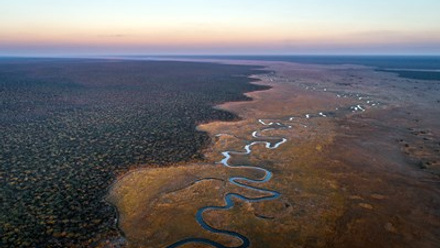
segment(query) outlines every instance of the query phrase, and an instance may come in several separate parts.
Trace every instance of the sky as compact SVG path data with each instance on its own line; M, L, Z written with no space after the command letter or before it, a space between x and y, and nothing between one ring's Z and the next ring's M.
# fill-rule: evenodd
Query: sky
M321 55L332 54L399 54L440 55L440 0L434 0L271 0L82 0L0 0L0 56L28 56L135 55L151 55L218 54L222 55L239 54L277 54L284 55L307 54Z

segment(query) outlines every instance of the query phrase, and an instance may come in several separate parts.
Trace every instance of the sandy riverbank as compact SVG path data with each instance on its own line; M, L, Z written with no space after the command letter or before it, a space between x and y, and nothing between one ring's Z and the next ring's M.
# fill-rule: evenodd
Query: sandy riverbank
M240 245L240 241L230 236L214 234L203 229L194 218L197 209L209 205L223 205L223 196L229 192L258 197L260 193L238 187L227 180L231 176L261 177L256 171L241 169L229 169L217 163L223 158L221 152L227 150L239 150L254 139L251 132L263 128L259 119L291 125L293 128L268 131L264 134L285 137L289 141L274 150L255 145L250 156L233 156L230 163L258 165L273 172L273 178L262 186L281 193L281 197L271 201L252 203L237 200L233 209L226 211L208 211L204 216L207 223L217 228L239 232L250 239L251 247L435 247L440 241L440 214L439 141L440 136L438 102L439 84L399 78L390 73L378 73L360 66L330 66L304 65L282 62L236 62L263 65L273 73L257 76L259 84L272 85L272 90L248 93L255 101L227 103L217 107L239 114L243 120L236 122L214 122L197 127L209 133L213 141L205 152L206 161L201 164L178 165L166 168L145 169L132 172L120 179L111 189L108 200L117 206L120 216L120 228L124 232L130 247L163 247L188 237L206 238L230 246ZM190 244L184 247L205 247Z

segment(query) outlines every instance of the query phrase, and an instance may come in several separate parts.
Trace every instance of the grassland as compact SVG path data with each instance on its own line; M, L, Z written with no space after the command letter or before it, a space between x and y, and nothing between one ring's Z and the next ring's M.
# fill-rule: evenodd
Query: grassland
M251 247L434 247L439 243L440 220L438 211L440 201L438 155L438 138L440 134L437 103L440 87L432 82L405 80L392 75L354 66L322 66L267 62L266 64L273 73L258 76L264 84L272 86L271 90L248 93L255 101L227 103L218 107L238 114L243 119L233 122L211 122L197 127L208 132L212 138L212 143L205 151L206 160L204 164L181 164L165 169L142 169L126 174L112 186L108 198L120 210L120 227L124 232L129 247L165 247L186 238L206 238L228 247L240 247L243 243L234 236L217 234L202 228L196 221L196 212L201 206L225 206L224 197L229 193L238 193L252 198L256 192L234 187L227 179L238 175L250 178L262 177L246 171L223 167L218 162L224 158L222 152L231 150L242 151L244 146L258 139L251 134L265 127L259 120L285 124L293 127L265 131L264 135L285 137L288 141L276 149L267 149L262 145L252 146L252 154L232 155L231 164L257 166L270 170L274 176L266 183L252 185L280 192L281 197L269 201L251 202L236 199L230 210L210 210L203 213L205 222L215 228L239 233L249 238ZM207 247L207 244L191 243L180 247ZM424 168L418 165L424 160Z

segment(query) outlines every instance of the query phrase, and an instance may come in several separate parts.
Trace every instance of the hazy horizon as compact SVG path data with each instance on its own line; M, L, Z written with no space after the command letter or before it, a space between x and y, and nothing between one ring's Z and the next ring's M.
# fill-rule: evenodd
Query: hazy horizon
M259 57L274 58L279 57L306 58L308 57L313 58L338 57L347 58L378 57L376 58L385 57L399 57L430 58L428 57L436 58L440 58L440 53L438 54L394 53L356 53L352 54L336 53L330 53L326 54L322 53L316 54L312 53L290 54L273 54L269 53L265 54L259 53L250 53L246 54L242 53L232 54L208 54L210 53L202 54L198 54L178 53L174 54L168 53L146 54L138 53L127 54L97 53L84 53L67 52L63 53L58 53L24 54L0 54L0 58L28 58L43 59L47 58L60 59L66 58L67 59L93 59L130 58L134 59L139 58L145 59L152 58L184 58L186 57L191 58L222 58Z
M182 1L166 0L158 2L129 0L123 2L98 0L92 2L86 1L25 0L21 1L2 1L0 13L0 56L35 56L62 57L69 56L138 55L143 54L147 56L168 55L360 55L440 55L440 17L437 12L440 7L440 2L432 0L410 1L402 1L392 0L385 2L377 0L366 2L356 2L345 0L318 0L296 3L288 0L266 1L256 1L244 0L239 2L230 0L218 2L195 0Z

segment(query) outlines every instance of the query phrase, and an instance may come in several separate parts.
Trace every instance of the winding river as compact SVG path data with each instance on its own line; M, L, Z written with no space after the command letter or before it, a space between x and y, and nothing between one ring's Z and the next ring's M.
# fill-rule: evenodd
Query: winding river
M251 154L253 145L264 144L267 149L275 149L279 147L287 141L286 137L268 136L262 136L261 132L277 129L289 129L293 126L284 124L280 122L273 121L267 122L260 118L258 121L264 127L253 132L252 137L256 140L244 146L243 151L226 151L222 152L223 158L219 163L228 168L244 168L262 171L265 175L259 179L252 179L244 177L232 177L228 178L229 182L237 186L266 194L265 196L252 198L236 193L227 193L224 197L225 206L206 206L199 209L196 214L196 221L206 230L213 233L227 235L235 238L241 240L241 244L237 246L229 247L209 239L192 237L181 240L167 247L173 248L192 243L200 243L209 245L218 248L246 248L250 246L250 242L249 238L237 232L218 229L211 226L204 220L203 216L204 212L212 210L228 210L234 207L234 198L247 202L259 202L273 200L280 197L280 193L276 191L249 185L245 183L264 183L269 181L272 177L272 172L264 168L255 166L243 165L233 165L229 163L232 155L247 155ZM293 116L281 121L304 128L309 127L301 121L313 118L335 117L337 115L343 115L348 113L365 112L365 106L372 107L378 105L367 98L365 103L363 102L356 105L342 108L336 108L336 112L320 112L317 114L306 114L302 116ZM358 99L363 100L357 94ZM220 134L216 136L227 135L225 134Z
M264 128L253 132L252 137L260 140L251 142L251 143L244 146L244 151L226 151L222 152L223 158L219 163L228 168L244 168L257 170L263 172L264 176L259 179L252 179L244 177L231 177L227 180L231 183L240 187L264 193L267 196L252 198L236 193L227 193L224 198L225 206L206 206L199 209L196 214L196 221L206 230L213 233L228 235L241 240L241 245L233 247L228 247L211 240L202 238L188 238L177 242L167 247L170 248L178 247L190 243L201 243L220 248L244 248L249 247L250 243L249 239L245 236L239 233L233 231L217 229L206 223L203 217L203 212L211 210L230 210L234 205L234 198L249 202L259 202L277 199L281 194L277 191L251 186L245 183L264 183L269 181L272 177L272 172L261 167L242 165L231 165L229 162L231 155L249 155L252 151L252 147L258 144L264 144L267 149L276 149L288 140L284 137L277 137L261 136L260 132L276 129L280 129L291 128L291 126L285 125L278 122L271 122L267 123L260 119L259 122L266 127ZM270 142L274 140L278 142Z

